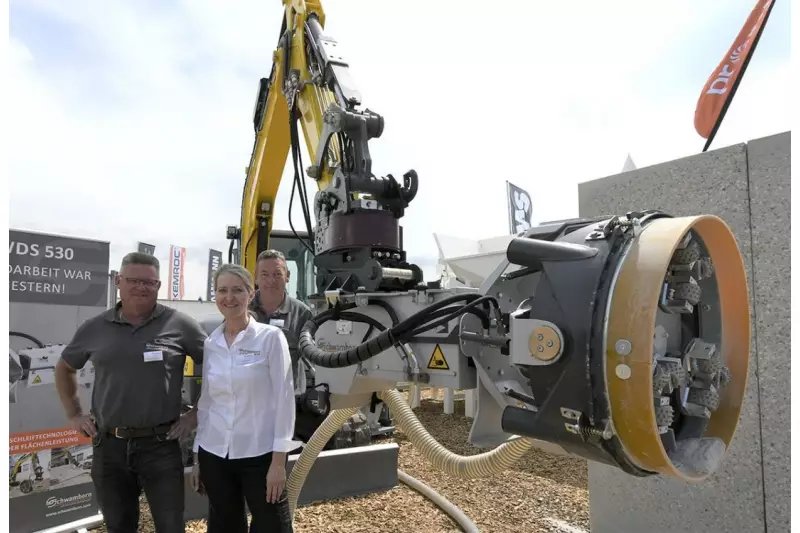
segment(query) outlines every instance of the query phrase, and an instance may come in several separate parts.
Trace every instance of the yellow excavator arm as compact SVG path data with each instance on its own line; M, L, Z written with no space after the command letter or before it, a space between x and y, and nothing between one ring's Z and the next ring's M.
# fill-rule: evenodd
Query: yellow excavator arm
M304 131L309 152L313 158L317 151L324 109L321 102L333 99L329 90L307 84L311 77L305 55L306 32L302 31L310 15L321 24L325 15L319 2L286 1L285 3L285 13L277 48L273 54L273 66L269 78L260 79L253 117L255 132L255 141L243 192L240 235L229 235L229 238L239 238L240 262L255 275L255 264L258 253L269 246L269 236L273 223L273 210L289 152L292 146L297 116L304 121Z
M228 227L228 238L238 242L239 262L255 275L255 264L259 252L269 247L274 218L275 203L289 153L292 157L294 175L290 214L297 194L301 205L307 235L317 235L310 250L318 270L318 287L408 288L422 280L422 273L416 266L405 263L398 220L416 192L416 172L410 171L404 177L404 186L391 177L377 178L372 173L368 141L383 134L383 118L368 110L360 110L361 98L349 75L347 61L337 49L337 42L323 34L325 14L319 1L284 0L285 12L270 76L260 80L253 116L256 136L243 193L240 228ZM313 214L308 202L299 143L298 122L302 128L311 163L306 171L318 183ZM289 216L290 227L298 239L303 239ZM362 272L353 275L355 264ZM312 232L312 217L318 226Z

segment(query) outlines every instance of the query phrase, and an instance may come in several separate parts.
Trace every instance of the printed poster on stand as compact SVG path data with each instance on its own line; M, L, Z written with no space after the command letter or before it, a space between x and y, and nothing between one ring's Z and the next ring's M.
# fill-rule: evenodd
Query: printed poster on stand
M109 243L12 229L9 234L9 346L10 370L9 411L9 530L13 533L30 533L99 515L100 511L91 477L93 450L91 439L73 430L69 427L55 387L55 366L62 350L85 320L106 310L108 306L109 276ZM94 373L90 363L78 372L79 395L83 408L89 410Z

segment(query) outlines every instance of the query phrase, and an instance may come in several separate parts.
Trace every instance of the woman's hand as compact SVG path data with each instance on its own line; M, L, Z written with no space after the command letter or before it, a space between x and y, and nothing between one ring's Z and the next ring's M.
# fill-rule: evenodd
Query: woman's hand
M204 494L204 489L201 482L200 477L200 472L199 465L197 461L195 461L192 471L191 478L191 483L192 489L196 492L200 494Z
M286 477L286 470L284 465L278 462L274 458L269 468L266 481L266 498L269 503L277 503L285 487Z

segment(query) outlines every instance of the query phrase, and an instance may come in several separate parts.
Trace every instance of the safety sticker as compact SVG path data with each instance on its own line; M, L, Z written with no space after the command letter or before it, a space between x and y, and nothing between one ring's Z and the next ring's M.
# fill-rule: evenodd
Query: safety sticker
M30 372L28 379L27 384L28 387L37 386L42 386L52 384L55 382L55 371L52 369L42 369L36 370Z
M446 360L442 350L438 344L437 344L430 358L428 363L427 368L433 370L449 370L449 366Z
M194 361L190 357L186 357L184 368L184 376L188 376L190 377L194 376Z

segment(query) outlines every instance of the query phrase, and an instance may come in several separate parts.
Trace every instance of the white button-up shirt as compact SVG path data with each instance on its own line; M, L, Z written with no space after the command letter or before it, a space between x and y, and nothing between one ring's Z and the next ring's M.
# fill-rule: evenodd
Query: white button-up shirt
M197 417L198 425L193 448L196 453L200 447L220 457L234 459L258 456L271 452L288 452L302 445L300 441L293 440L295 420L295 406L293 377L289 347L286 339L280 328L258 322L251 316L248 325L228 348L222 324L206 339L204 348L202 382Z

